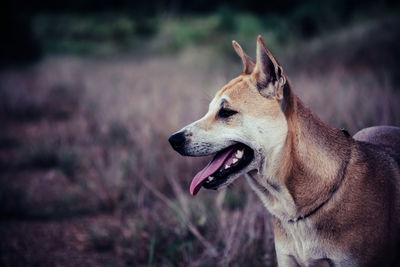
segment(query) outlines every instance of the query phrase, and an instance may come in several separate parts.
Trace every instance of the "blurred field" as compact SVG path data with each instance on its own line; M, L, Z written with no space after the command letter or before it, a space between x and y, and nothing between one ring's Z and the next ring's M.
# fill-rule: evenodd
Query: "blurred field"
M195 174L208 159L183 158L169 148L167 139L170 134L203 115L216 91L241 72L242 67L230 44L232 38L236 39L251 56L255 56L256 35L260 32L284 68L297 94L319 115L334 126L347 128L351 134L367 126L383 124L400 125L400 98L399 59L400 21L396 15L354 23L306 38L295 37L284 40L275 32L267 32L263 23L243 15L245 23L252 23L228 34L218 34L221 16L165 20L157 34L138 40L124 39L137 29L148 28L135 25L122 17L114 25L121 34L117 36L130 44L115 54L115 42L96 46L97 38L113 39L101 32L93 33L93 43L67 45L71 50L62 54L58 53L66 43L79 38L79 32L72 33L65 41L55 42L66 29L54 33L54 37L47 35L50 16L37 18L38 35L45 33L49 54L38 62L29 66L4 68L0 74L0 186L1 213L0 234L4 241L0 245L0 266L126 266L275 266L275 258L270 216L244 181L240 179L227 190L219 192L203 190L195 197L189 196L189 184ZM79 54L93 49L94 53L84 56ZM86 24L75 29L85 29Z

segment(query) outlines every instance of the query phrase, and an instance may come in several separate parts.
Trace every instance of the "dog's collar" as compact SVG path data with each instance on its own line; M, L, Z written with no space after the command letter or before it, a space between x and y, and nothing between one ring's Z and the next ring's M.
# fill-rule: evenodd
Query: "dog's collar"
M348 163L348 161L347 160L344 166L341 171L341 176L340 181L338 185L334 190L329 198L324 201L318 206L313 210L306 214L293 219L289 219L288 222L291 223L296 223L309 217L314 214L326 204L333 196L338 190L340 188L346 174ZM347 136L348 133L345 129L344 132Z
M305 219L310 216L314 214L323 206L332 198L329 198L322 203L315 209L303 216L299 216L299 217L292 219L291 219L287 222L292 223L297 223L297 222Z

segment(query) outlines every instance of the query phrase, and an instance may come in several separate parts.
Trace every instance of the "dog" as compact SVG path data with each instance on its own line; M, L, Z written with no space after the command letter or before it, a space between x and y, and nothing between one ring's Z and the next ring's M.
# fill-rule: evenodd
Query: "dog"
M258 36L256 63L244 52L238 43L233 40L233 47L244 63L243 73L232 80L219 91L209 105L209 109L205 116L170 136L169 142L176 151L185 156L200 156L215 155L210 163L195 176L190 186L190 193L195 196L201 188L222 189L243 175L273 217L275 246L278 266L394 266L399 263L400 243L400 127L380 126L363 129L352 137L345 131L334 128L321 120L295 95L282 67L265 46L263 39Z

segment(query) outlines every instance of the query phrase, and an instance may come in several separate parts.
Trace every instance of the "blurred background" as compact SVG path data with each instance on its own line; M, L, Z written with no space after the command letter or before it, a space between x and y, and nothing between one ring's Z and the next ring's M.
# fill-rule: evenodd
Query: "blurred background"
M127 1L85 0L38 1L18 0L2 2L0 12L1 43L0 56L0 179L0 266L276 266L270 216L242 178L222 192L203 190L195 197L189 196L189 185L193 176L206 163L207 159L181 157L169 147L167 139L170 134L202 116L214 94L228 81L241 73L242 63L230 44L233 39L239 42L247 53L254 58L257 34L262 34L266 44L280 62L293 85L295 93L323 119L336 127L346 127L352 135L361 128L379 124L400 125L400 28L399 5L396 1L345 0L286 0L254 1L168 0Z

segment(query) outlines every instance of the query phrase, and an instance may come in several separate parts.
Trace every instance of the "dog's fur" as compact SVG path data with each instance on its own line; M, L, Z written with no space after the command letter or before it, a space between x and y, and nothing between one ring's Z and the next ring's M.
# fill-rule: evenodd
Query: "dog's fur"
M400 128L386 126L363 129L353 137L338 129L332 127L322 121L294 94L282 68L265 46L259 35L257 45L257 59L256 63L246 55L237 43L233 42L234 47L244 63L243 73L222 88L211 102L208 113L201 119L180 130L186 137L183 155L200 156L213 154L237 142L248 145L254 152L254 159L246 168L230 177L224 185L228 184L244 173L248 182L274 218L274 230L277 261L280 266L393 266L399 264L400 238ZM222 106L239 112L233 116L223 119L218 117L218 112Z

